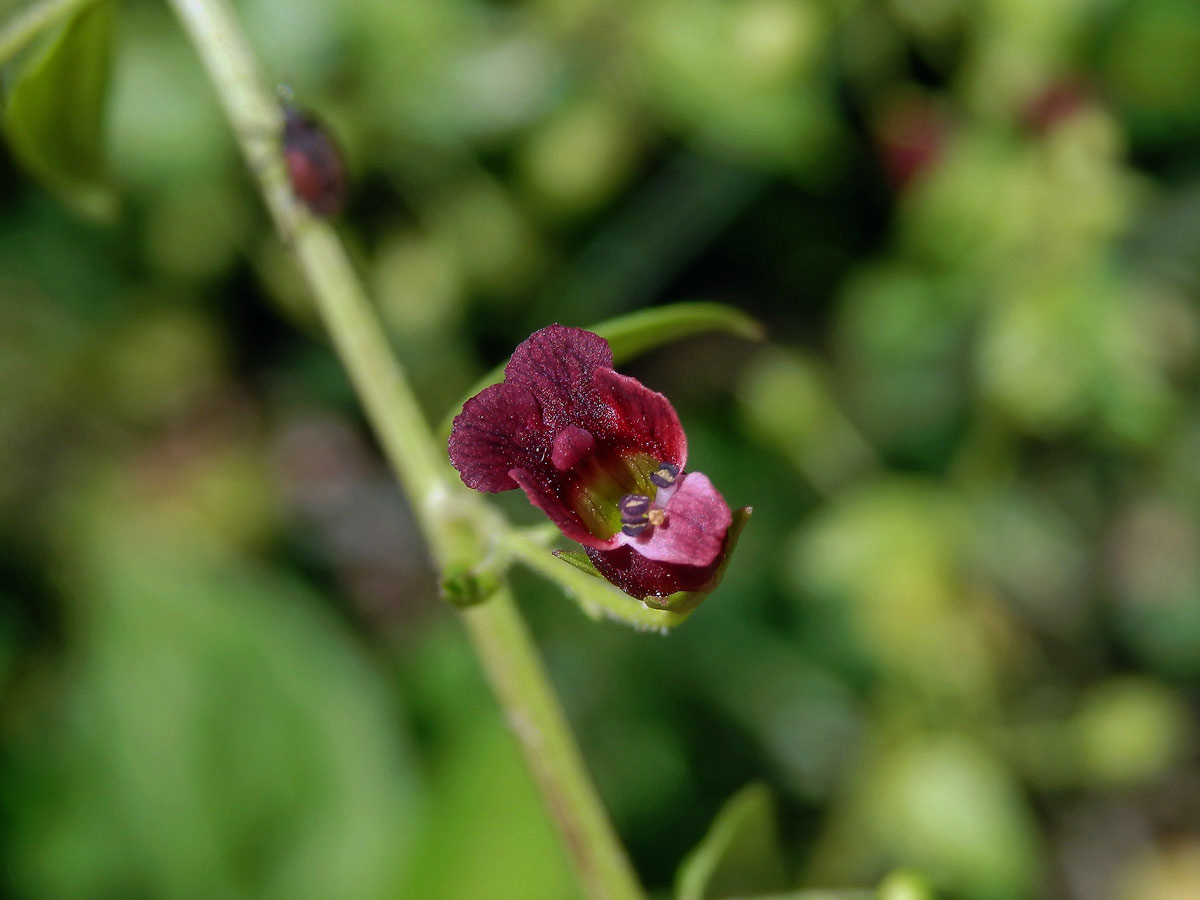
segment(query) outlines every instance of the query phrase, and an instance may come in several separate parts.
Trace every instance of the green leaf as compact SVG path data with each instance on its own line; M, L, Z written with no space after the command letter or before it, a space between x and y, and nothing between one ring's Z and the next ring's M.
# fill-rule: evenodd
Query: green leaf
M128 896L127 885L138 885L141 896L236 898L267 900L369 900L396 896L424 817L423 790L396 713L395 689L369 651L310 588L283 572L268 570L211 540L195 540L169 517L130 509L138 502L121 497L91 497L85 488L71 512L59 564L71 574L67 591L75 629L64 727L43 728L27 762L38 779L55 778L63 787L15 823L21 883L35 885L22 896Z
M15 157L24 168L78 212L94 219L110 218L116 211L116 196L107 180L103 148L104 104L108 82L113 16L112 3L100 3L84 8L65 25L24 68L13 85L4 115L4 129Z
M644 310L605 321L590 329L608 339L613 351L614 363L618 364L652 349L680 339L700 334L716 332L726 333L752 340L762 340L765 335L762 325L740 310L719 303L691 302L667 305Z
M706 302L689 302L661 306L607 320L588 329L609 340L616 365L647 351L674 341L704 333L726 333L752 340L761 340L764 336L763 328L756 320L741 311L722 304ZM442 423L440 433L447 437L451 430L454 416L460 411L465 401L490 385L500 382L503 378L505 363L501 363L476 382L459 403L452 408Z
M704 839L685 859L676 877L676 900L706 900L736 895L741 896L785 889L787 881L770 792L762 783L752 783L735 794L718 813Z

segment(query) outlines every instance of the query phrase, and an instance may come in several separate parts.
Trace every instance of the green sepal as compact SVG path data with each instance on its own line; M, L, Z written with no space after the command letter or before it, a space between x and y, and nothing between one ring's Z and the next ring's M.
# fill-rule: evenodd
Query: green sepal
M113 4L99 3L87 6L71 18L21 70L12 87L3 119L5 133L14 156L23 168L77 212L92 219L110 219L117 209L117 197L107 179L103 142L103 125L113 31Z
M731 896L743 897L763 892L781 890L787 886L787 874L784 866L772 797L766 785L755 782L743 788L725 803L702 840L681 864L676 877L676 900L702 900Z
M647 597L643 601L648 607L683 614L689 613L695 609L701 601L718 587L728 566L741 534L752 513L752 507L744 507L733 511L726 544L723 552L723 558L707 588L703 591L681 591L662 597Z
M548 552L544 546L520 536L512 534L505 544L513 558L559 585L587 616L595 620L608 619L620 622L640 630L664 633L686 620L688 614L650 608L643 602L621 591L599 575L585 555L577 551L558 551Z
M603 580L603 576L595 567L585 553L579 551L557 550L552 551L554 556L563 561L568 563L583 572Z
M762 325L744 312L722 304L707 302L687 302L660 306L607 320L587 329L607 339L613 351L614 366L648 351L680 339L704 333L725 333L751 340L761 340L765 336ZM449 436L454 419L466 401L487 387L503 380L505 363L501 363L477 381L458 404L454 406L441 424L440 435Z

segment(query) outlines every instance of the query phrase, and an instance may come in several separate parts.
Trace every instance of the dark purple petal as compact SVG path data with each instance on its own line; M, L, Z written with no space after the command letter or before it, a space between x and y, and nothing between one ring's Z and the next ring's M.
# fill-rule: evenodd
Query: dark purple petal
M508 473L515 468L538 468L546 457L548 439L538 403L528 391L515 385L503 383L490 386L466 402L461 413L455 418L448 444L450 460L468 487L485 492L499 492L513 489L518 486Z
M732 517L730 508L705 474L695 472L683 474L665 508L666 521L634 537L622 536L621 541L648 560L670 564L705 567L719 557Z
M675 411L665 396L647 388L634 378L622 375L608 368L597 371L594 376L594 389L600 401L611 412L604 422L608 434L616 441L633 447L663 462L669 462L682 470L687 458L686 436Z
M586 554L599 573L607 580L626 593L638 599L666 596L679 591L706 591L718 565L700 566L689 566L663 563L647 559L634 551L628 546L622 546L608 552L585 546Z
M592 386L593 373L598 369L611 369L613 362L611 350L605 339L591 332L555 324L541 329L517 347L505 369L506 383L526 388L541 406L543 418L555 431L572 424L587 428L596 415L594 390Z

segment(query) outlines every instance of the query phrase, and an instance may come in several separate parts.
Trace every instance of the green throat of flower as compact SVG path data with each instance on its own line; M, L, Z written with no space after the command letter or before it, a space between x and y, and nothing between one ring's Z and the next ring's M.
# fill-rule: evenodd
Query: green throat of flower
M660 486L666 486L662 474L665 465L669 472L676 473L676 468L644 453L635 453L604 460L592 455L576 467L577 485L572 504L590 534L607 540L629 524L622 508L624 498L633 495L647 498L648 515Z

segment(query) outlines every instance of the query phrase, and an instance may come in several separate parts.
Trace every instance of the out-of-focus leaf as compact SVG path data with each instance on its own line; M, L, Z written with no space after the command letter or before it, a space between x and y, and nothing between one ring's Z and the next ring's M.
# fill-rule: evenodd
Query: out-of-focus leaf
M757 354L742 376L737 392L747 426L766 443L777 448L823 493L831 493L852 478L877 464L875 453L837 402L830 378L816 361L797 354L771 349Z
M4 116L5 133L16 158L34 176L81 214L98 219L110 217L116 210L116 197L107 182L103 148L103 114L108 82L113 13L112 3L103 2L87 6L70 20L20 74L12 88Z
M676 900L696 900L748 895L785 888L787 878L780 848L773 803L769 790L763 784L755 783L740 790L721 809L705 837L684 861L676 876Z
M645 352L683 338L706 333L726 333L752 340L761 340L765 336L762 325L745 313L727 305L705 302L689 302L668 305L645 310L607 320L588 329L609 340L616 365ZM441 427L441 434L450 434L454 417L460 411L465 401L487 387L503 380L505 363L501 363L476 382L462 399L448 414Z
M578 896L567 860L525 772L515 745L500 719L489 706L483 709L467 705L474 719L466 723L466 713L458 713L458 738L440 757L431 784L431 801L408 878L394 897L409 897L424 900L460 900L465 897L492 900L561 900ZM463 705L462 696L453 698L454 704Z
M904 860L927 874L935 884L981 900L1015 900L1029 896L1038 879L1042 858L1035 821L1012 773L979 742L963 736L922 736L901 744L891 742L873 763L874 771L859 781L853 815L862 828L846 835L848 840L876 842L891 859Z
M878 891L874 896L879 900L933 900L933 894L926 880L920 874L908 869L899 869L888 874L879 885Z
M1071 724L1079 750L1076 772L1081 778L1104 787L1132 787L1149 782L1163 774L1179 755L1188 725L1189 713L1177 696L1163 685L1149 678L1126 676L1107 680L1088 691Z
M53 748L27 747L29 768L66 784L53 800L25 804L15 830L21 896L123 896L139 884L138 894L167 898L233 897L366 900L395 895L411 846L420 796L386 686L340 624L298 583L247 564L214 544L183 540L169 529L130 521L125 503L105 502L62 556L75 606L79 645L69 722L39 739Z

